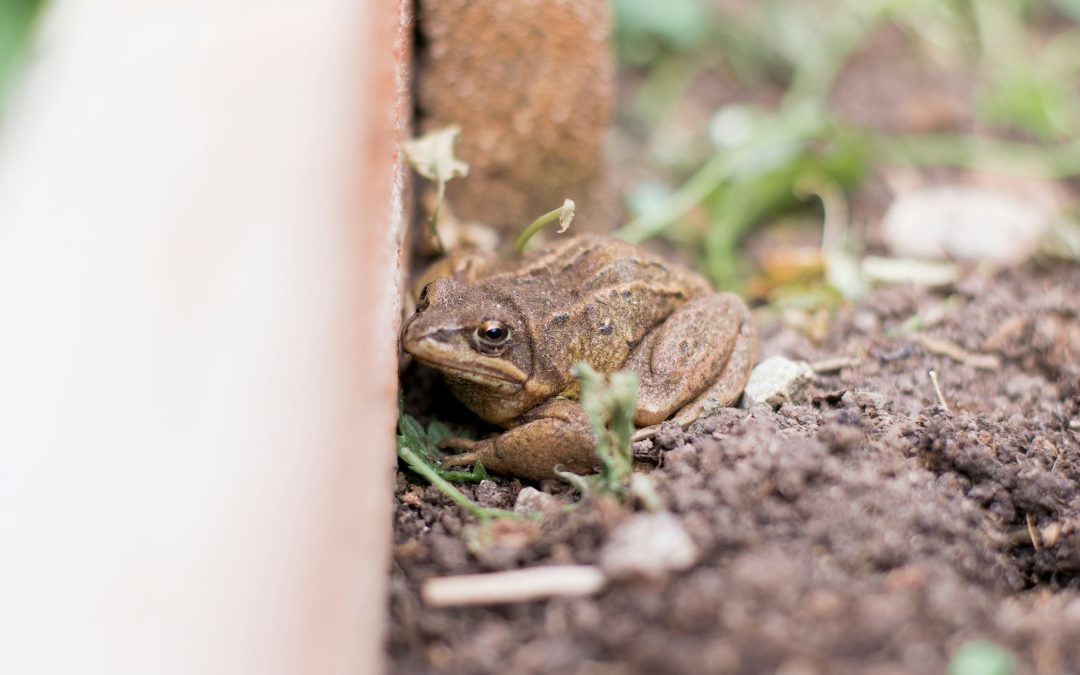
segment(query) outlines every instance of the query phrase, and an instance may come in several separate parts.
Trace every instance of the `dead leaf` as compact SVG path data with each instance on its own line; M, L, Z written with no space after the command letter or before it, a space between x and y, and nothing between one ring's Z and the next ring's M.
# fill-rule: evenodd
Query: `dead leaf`
M407 163L422 176L434 182L443 184L456 177L463 177L468 174L469 165L454 156L454 146L461 127L450 126L404 142L403 147Z
M559 216L560 227L557 232L560 234L565 232L569 227L575 215L575 202L570 199L565 199L564 203Z

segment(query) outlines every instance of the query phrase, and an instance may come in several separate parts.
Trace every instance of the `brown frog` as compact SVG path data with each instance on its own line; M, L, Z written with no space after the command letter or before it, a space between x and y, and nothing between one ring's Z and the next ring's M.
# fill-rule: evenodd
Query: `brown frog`
M456 397L483 419L508 430L487 440L449 439L446 445L468 451L447 461L456 465L481 461L490 470L535 479L549 478L556 464L576 473L589 472L596 464L595 439L583 409L576 401L580 386L569 370L581 360L603 373L629 368L640 376L640 391L634 421L639 437L647 437L651 427L669 418L686 427L705 410L731 404L739 397L753 363L755 337L746 306L736 295L717 292L702 278L629 243L602 236L584 235L562 239L523 257L501 265L475 255L464 264L448 264L441 267L448 274L428 283L418 296L415 314L402 327L402 347L419 361L442 372Z

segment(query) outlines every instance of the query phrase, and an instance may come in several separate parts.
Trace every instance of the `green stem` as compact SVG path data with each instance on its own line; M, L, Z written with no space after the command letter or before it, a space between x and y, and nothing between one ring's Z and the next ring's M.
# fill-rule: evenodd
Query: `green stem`
M853 141L869 149L872 156L882 163L947 166L975 169L984 169L1052 178L1066 178L1080 175L1080 140L1053 146L1041 146L1018 142L951 134L910 134L890 135L849 129L843 133L850 134Z
M650 70L646 79L634 97L630 110L651 127L658 125L676 106L693 83L700 69L691 58L680 55L670 55L656 63Z
M437 246L439 255L445 254L446 250L438 230L438 224L441 212L441 208L445 195L445 181L439 180L437 184L436 202L428 223L433 238Z
M834 84L844 65L870 32L884 20L893 4L893 0L881 0L869 9L868 16L855 18L854 25L842 26L820 36L823 47L811 51L813 57L802 61L797 65L783 101L782 108L787 110L806 105L821 110L825 109Z
M728 198L723 200L721 207L713 215L713 220L705 236L704 247L706 269L710 278L715 286L722 289L734 288L739 278L736 269L736 245L741 238L753 223L744 201L730 188Z
M649 211L636 218L615 232L615 236L633 243L640 243L662 232L668 224L686 215L705 199L733 174L735 170L749 153L736 150L729 153L718 153L709 160L677 190L670 197L662 208Z
M525 247L531 238L544 226L558 219L562 214L566 206L564 205L549 212L541 216L532 222L522 233L516 241L515 248L518 255L521 255Z
M444 479L410 448L406 447L399 447L398 452L399 457L414 471L419 474L442 492L457 505L481 520L487 520L496 517L519 520L528 519L525 515L501 509L482 507L474 503L449 482Z

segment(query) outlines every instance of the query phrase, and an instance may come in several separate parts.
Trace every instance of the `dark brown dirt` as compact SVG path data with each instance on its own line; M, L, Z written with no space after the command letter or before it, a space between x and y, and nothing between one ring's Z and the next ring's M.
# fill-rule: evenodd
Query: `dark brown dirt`
M853 363L837 371L819 373L802 400L778 409L724 410L687 433L671 429L638 454L661 462L652 472L664 503L704 552L695 567L660 582L617 582L592 599L561 599L490 608L435 610L422 605L417 589L428 577L552 564L596 562L607 534L631 512L609 501L595 501L539 522L477 524L435 490L398 474L388 653L392 673L648 673L919 674L944 672L956 648L971 639L989 639L1015 654L1019 673L1080 674L1080 264L1033 265L994 274L973 273L955 287L933 292L908 288L881 288L859 305L839 310L819 345L775 317L760 316L761 359L777 353L813 362L849 356ZM980 131L971 111L974 87L969 74L926 62L904 32L885 26L852 57L833 90L830 102L841 118L887 131ZM765 86L748 92L723 71L708 68L669 115L685 129L703 129L712 110L731 100L775 104L782 92ZM625 187L648 177L664 176L637 130L624 124L616 128L616 181ZM407 408L422 411L436 402L439 417L453 425L470 425L469 416L430 375L412 368L407 376ZM891 200L889 184L879 173L852 198L852 221L876 224ZM905 327L920 315L921 331L976 354L997 356L1002 365L986 370L931 352ZM510 507L523 483L503 478L464 490L482 505ZM620 75L623 105L636 97L633 74ZM926 372L937 371L949 411L940 404ZM931 183L956 173L940 169L921 172ZM566 485L538 486L569 501ZM872 227L862 235L874 250L881 244Z
M849 355L855 365L817 376L803 401L779 409L724 410L687 434L675 430L656 439L662 465L653 472L663 499L704 553L698 565L661 583L615 583L598 597L485 608L434 610L421 605L417 587L427 577L544 564L595 561L606 535L629 511L602 500L530 525L498 523L482 529L434 490L398 477L389 644L390 672L399 673L927 673L943 672L955 648L971 638L987 638L1015 653L1021 673L1080 673L1080 265L1032 266L991 276L973 275L944 293L894 287L877 291L860 306L839 311L820 346L774 320L761 321L762 357L779 353L812 361ZM916 313L928 319L922 331L980 354L998 354L1002 367L984 370L929 352L900 326ZM466 490L481 504L509 506L522 484L504 479ZM940 406L926 372L935 368L951 412Z

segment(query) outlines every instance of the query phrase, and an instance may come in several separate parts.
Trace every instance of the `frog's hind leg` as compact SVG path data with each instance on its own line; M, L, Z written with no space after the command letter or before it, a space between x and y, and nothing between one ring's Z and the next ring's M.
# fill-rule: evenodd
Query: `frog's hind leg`
M639 344L623 366L637 372L641 381L634 423L638 428L658 424L688 404L698 406L695 418L707 400L719 397L727 404L736 398L746 380L740 374L752 358L752 334L747 309L740 299L731 294L712 293L696 297L681 306Z
M719 408L734 404L740 397L752 370L756 348L756 337L748 315L740 327L740 333L721 374L712 385L691 402L678 411L672 419L685 429L705 413L710 413Z
M496 472L537 480L554 477L553 470L557 465L574 473L591 473L598 462L595 451L596 440L585 412L578 403L567 399L558 398L548 402L527 413L516 426L497 436L479 441L455 438L445 440L442 446L468 450L464 454L445 458L443 466L459 466L481 461L486 468Z

